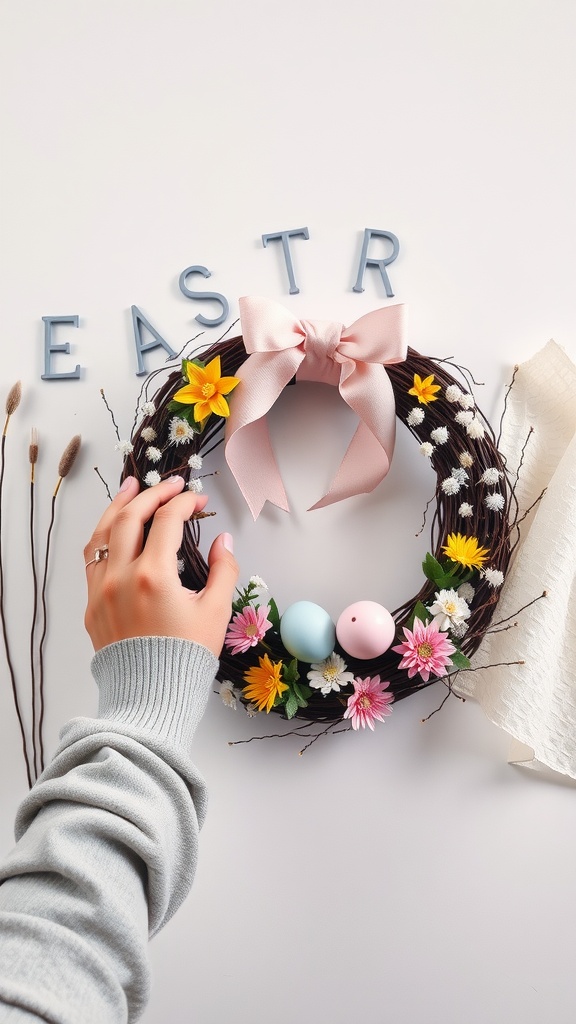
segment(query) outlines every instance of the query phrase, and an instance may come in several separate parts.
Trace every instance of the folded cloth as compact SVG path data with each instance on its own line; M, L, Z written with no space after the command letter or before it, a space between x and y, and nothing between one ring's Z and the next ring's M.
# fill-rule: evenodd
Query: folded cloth
M545 767L576 780L576 367L560 347L552 341L540 352L517 369L507 406L500 446L513 479L522 460L515 492L519 507L519 520L535 501L534 508L520 525L520 538L506 576L492 626L503 620L519 623L506 631L487 633L475 657L473 667L521 660L524 664L459 673L453 688L459 695L477 700L489 718L513 738L509 761L541 770ZM545 592L547 596L516 615L519 609ZM514 529L511 538L512 544L518 535Z

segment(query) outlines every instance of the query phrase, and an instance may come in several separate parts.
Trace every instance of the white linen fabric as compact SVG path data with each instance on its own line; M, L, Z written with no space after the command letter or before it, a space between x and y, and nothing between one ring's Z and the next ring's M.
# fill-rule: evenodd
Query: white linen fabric
M493 722L506 731L513 740L509 761L537 769L547 768L576 780L576 478L576 367L558 345L551 341L542 351L518 368L509 396L500 448L514 479L529 434L515 491L519 506L519 518L536 502L533 509L520 526L520 539L509 567L492 627L505 619L519 624L505 631L487 633L473 661L473 667L523 660L524 664L459 673L453 689L462 696L474 698ZM548 595L517 615L517 611L545 591Z

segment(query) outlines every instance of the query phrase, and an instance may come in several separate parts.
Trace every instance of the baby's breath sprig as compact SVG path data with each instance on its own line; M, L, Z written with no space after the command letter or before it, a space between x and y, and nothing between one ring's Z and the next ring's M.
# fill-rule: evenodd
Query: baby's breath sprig
M58 467L58 477L52 497L51 510L51 516L47 534L43 577L41 594L43 627L39 647L39 720L38 725L40 756L40 770L44 770L43 722L44 714L44 664L43 653L45 640L47 632L47 607L46 596L51 540L55 519L56 499L63 480L68 476L77 458L81 445L81 435L75 435L67 445L60 459Z

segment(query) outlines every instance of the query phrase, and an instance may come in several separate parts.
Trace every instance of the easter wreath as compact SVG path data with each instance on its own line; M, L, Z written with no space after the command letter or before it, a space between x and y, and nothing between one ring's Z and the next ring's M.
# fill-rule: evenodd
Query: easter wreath
M346 609L336 628L320 616L321 647L309 651L287 626L296 605L281 613L262 580L254 576L238 593L221 656L218 676L221 696L228 706L244 705L249 714L272 711L286 718L326 724L326 731L347 718L354 729L383 721L393 703L442 678L450 690L456 673L470 669L470 659L491 624L511 554L511 509L515 504L514 490L492 428L476 404L468 372L459 367L460 379L452 375L453 363L423 356L413 349L397 347L391 358L378 359L379 332L400 334L398 305L365 316L346 332L338 325L295 320L266 300L241 300L243 336L217 341L198 357L185 358L149 400L150 376L142 392L142 402L130 440L116 445L124 455L123 477L132 473L147 487L174 473L182 474L190 490L201 491L205 458L224 440L240 401L244 408L231 431L263 426L262 409L253 403L253 391L260 391L260 375L268 372L267 363L284 359L284 366L265 405L264 414L292 377L310 342L310 363L316 367L301 379L327 380L326 366L343 377L342 365L349 365L349 346L342 357L336 354L342 338L353 345L358 323L368 335L369 357L388 380L393 420L398 416L417 440L422 457L429 458L437 477L430 549L422 563L423 587L391 614L369 601ZM209 568L199 550L200 525L198 517L184 534L178 565L183 586L196 591L205 585ZM378 447L373 445L368 463L369 482L354 480L350 490L341 478L317 507L355 492L371 490L386 472L388 453L383 452L380 469L373 473ZM258 341L245 342L257 319L274 351L262 352ZM285 332L288 317L292 334L290 358L276 345L276 331ZM378 387L364 403L369 421L383 382L379 378ZM265 497L248 498L255 516ZM381 427L369 422L371 444ZM271 499L282 506L282 484ZM274 459L268 446L262 460Z

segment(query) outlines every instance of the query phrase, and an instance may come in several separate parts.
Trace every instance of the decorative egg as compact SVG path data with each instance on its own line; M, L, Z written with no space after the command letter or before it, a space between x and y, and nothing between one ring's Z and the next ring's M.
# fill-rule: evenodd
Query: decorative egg
M392 644L396 629L395 621L388 610L376 602L366 600L357 602L347 607L339 617L336 627L336 634L340 645L351 657L364 660L373 659L383 654Z
M321 662L333 652L335 643L335 627L328 613L315 603L307 601L298 601L291 605L285 610L280 622L280 634L284 645L289 652L299 660L309 663Z

